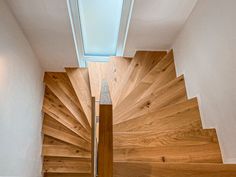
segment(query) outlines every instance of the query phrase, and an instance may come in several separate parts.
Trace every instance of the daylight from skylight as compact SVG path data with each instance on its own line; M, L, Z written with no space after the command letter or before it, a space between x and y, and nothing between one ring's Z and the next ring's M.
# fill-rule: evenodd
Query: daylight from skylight
M119 35L120 23L121 19L122 11L123 0L78 0L78 4L82 36L84 53L85 56L109 56L116 55L117 45Z

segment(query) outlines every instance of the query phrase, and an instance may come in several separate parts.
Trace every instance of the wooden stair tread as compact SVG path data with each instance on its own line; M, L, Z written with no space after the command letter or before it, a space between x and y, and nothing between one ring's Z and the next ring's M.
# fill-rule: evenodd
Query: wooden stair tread
M170 130L180 129L184 127L187 128L191 128L198 129L202 128L199 109L198 107L198 103L196 98L195 98L188 100L181 103L171 105L164 108L136 118L128 120L118 124L113 125L113 128L114 132L143 131L153 131L157 133L160 132Z
M52 137L56 139L58 139L65 142L76 146L87 151L89 151L91 150L90 143L89 143L77 136L75 136L66 132L51 127L46 125L43 125L43 133L48 136Z
M88 69L89 73L90 85L92 96L96 97L98 99L100 98L101 84L102 80L105 79L106 79L109 85L109 87L110 93L114 93L113 92L116 88L116 87L121 81L122 77L127 69L131 61L131 59L130 58L122 57L111 57L109 61L110 62L88 62Z
M74 117L68 110L54 94L46 87L45 92L43 107L43 112L45 113L56 121L59 122L70 130L78 135L82 138L86 140L90 140L90 132L83 127Z
M165 146L150 147L134 148L129 148L121 147L123 148L118 147L118 148L114 147L114 160L117 161L138 161L159 162L176 162L181 163L179 162L192 163L222 163L222 159L218 143L211 143L207 144L191 145Z
M155 67L152 68L150 72L148 72L145 76L136 86L119 104L115 109L116 114L118 114L122 113L124 109L137 102L145 93L147 94L152 92L153 88L157 88L168 83L169 81L173 80L176 76L173 58L173 51L171 50L166 56L162 58L160 62L157 63ZM150 89L148 88L151 87Z
M68 76L67 79L69 80L65 81L66 77L62 74L64 73L45 73L44 78L44 82L47 86L57 97L65 106L71 113L79 122L83 127L89 130L91 128L90 127L86 118L83 112L80 104L78 99L76 100L77 97L76 96L73 89L67 87L71 86Z
M118 113L114 111L114 124L117 124L127 120L132 119L139 116L144 115L151 112L173 104L179 103L187 100L187 96L185 86L184 80L183 76L180 76L167 84L151 93L147 96L143 98L133 105L131 105L125 110L123 110L123 113Z
M48 115L46 114L44 115L43 126L47 126L58 130L62 132L64 132L73 136L76 136L76 134L69 129L63 125L56 121Z
M68 145L50 145L44 144L43 147L42 155L44 156L57 157L71 157L85 159L91 159L91 155L90 152L81 150L82 149L78 148Z
M123 77L125 77L125 73L129 66L132 60L132 58L122 57L111 57L111 58L108 64L107 70L105 76L106 79L109 85L109 88L112 100L113 100L117 92L116 90L122 81Z
M46 173L45 172L44 177L91 177L91 174L89 173Z
M150 163L140 162L142 163L134 162L114 162L113 169L114 167L114 177L131 177L135 176L142 177L193 177L231 177L236 176L236 165L229 164L225 164L203 163Z
M90 84L88 78L88 71L87 69L77 68L66 68L66 71L69 78L77 96L81 106L83 110L88 122L91 128L91 97Z
M114 139L113 144L114 148L137 148L142 147L140 148L149 147L170 146L179 146L186 145L184 146L199 145L209 144L211 143L218 144L218 141L215 129L186 129L184 128L182 129L171 131L172 130L167 131L151 132L146 131L144 132L114 132L113 141Z
M88 62L88 68L90 84L91 94L94 97L98 100L100 97L101 87L101 83L105 76L106 70L108 63L106 62Z
M43 172L48 173L85 173L89 174L91 169L91 165L89 161L85 161L77 158L73 158L51 157L44 157L43 170Z
M166 52L162 51L157 51L159 52L153 51L137 51L129 66L124 74L124 76L118 87L117 86L116 94L113 98L113 106L116 107L132 90L145 75L160 61L162 57L166 56Z
M68 146L75 147L73 148L78 148L78 147L65 142L58 139L56 139L52 137L45 135L44 134L43 141L43 145L60 145L64 146L63 145Z

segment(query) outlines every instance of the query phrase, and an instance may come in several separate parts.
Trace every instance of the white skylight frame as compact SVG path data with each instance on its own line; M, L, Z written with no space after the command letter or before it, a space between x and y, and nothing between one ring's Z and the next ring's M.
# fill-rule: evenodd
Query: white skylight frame
M109 59L109 57L103 56L85 56L85 54L83 46L84 46L83 41L81 27L79 11L79 7L78 0L67 0L68 9L71 25L74 41L75 46L76 50L77 58L79 62L80 67L86 67L86 62L88 61L103 62L107 62ZM125 47L128 30L131 17L134 0L123 0L122 14L121 17L119 31L119 35L117 43L116 56L123 56Z

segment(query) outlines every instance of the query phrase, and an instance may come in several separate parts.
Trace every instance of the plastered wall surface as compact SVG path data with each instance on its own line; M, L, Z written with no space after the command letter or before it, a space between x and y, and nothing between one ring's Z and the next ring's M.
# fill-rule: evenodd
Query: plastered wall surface
M204 127L212 127L217 129L217 133L220 141L221 149L225 163L236 163L236 14L235 10L236 4L236 0L198 0L198 1L192 13L188 19L184 27L178 36L173 46L175 55L175 62L178 75L184 74L186 82L188 94L189 97L199 96L198 97L200 104L201 115Z
M29 44L5 2L0 0L0 143L0 176L35 177L41 176L41 115L43 89L42 76L43 73L39 63L34 54Z

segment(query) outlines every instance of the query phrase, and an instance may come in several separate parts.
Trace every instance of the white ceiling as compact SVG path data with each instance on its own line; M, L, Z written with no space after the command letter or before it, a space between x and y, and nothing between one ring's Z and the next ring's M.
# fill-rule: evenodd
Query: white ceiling
M69 18L66 0L6 0L17 19L32 47L36 55L40 60L44 68L49 71L60 71L66 66L76 66L78 65ZM160 50L169 49L175 38L191 12L197 0L135 0L127 40L125 51L125 56L132 56L136 50Z

